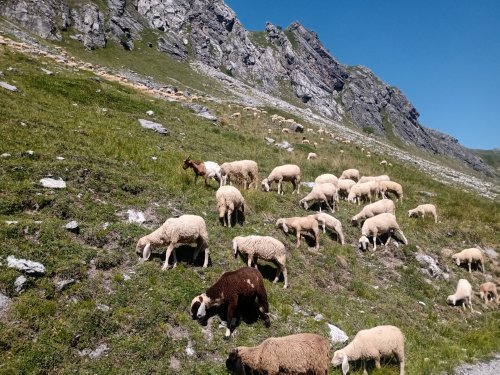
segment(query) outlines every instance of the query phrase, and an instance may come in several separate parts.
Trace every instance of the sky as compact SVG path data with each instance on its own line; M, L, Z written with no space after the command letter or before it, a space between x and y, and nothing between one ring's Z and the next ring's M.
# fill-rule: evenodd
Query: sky
M286 28L292 21L298 21L305 27L316 32L324 45L341 63L349 65L363 65L369 68L387 84L399 87L420 113L419 121L423 125L449 134L457 138L460 143L470 148L491 149L500 147L500 0L307 0L224 0L233 9L244 26L250 30L264 30L266 21Z

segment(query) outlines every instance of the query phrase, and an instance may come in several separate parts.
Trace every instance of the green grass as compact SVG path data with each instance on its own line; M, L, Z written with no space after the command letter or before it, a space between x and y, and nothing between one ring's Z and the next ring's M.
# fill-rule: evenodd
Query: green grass
M5 80L19 87L19 93L3 92L0 110L1 153L8 152L13 156L0 160L0 290L13 298L9 313L0 320L0 373L64 373L173 373L172 366L184 374L224 374L228 350L239 345L254 345L268 337L308 331L327 335L326 321L343 328L351 338L358 330L380 324L397 324L406 335L407 374L430 374L448 371L461 362L484 357L500 350L499 310L482 306L476 296L474 304L480 315L445 306L445 297L453 292L457 279L467 277L476 288L485 279L478 272L470 275L441 254L442 247L458 249L476 244L498 248L499 204L442 184L394 159L389 170L379 165L381 157L364 158L354 146L321 142L318 135L306 135L318 144L319 161L307 162L308 146L299 146L302 135L282 134L270 119L271 111L256 118L243 110L240 120L228 117L240 107L209 104L211 110L222 120L217 124L199 119L179 104L163 102L110 82L93 80L91 73L60 69L49 62L46 67L58 73L48 77L40 71L41 61L0 49L0 70L5 71ZM311 181L320 173L329 172L339 175L344 168L357 167L366 175L386 173L404 185L406 201L397 207L398 220L411 245L363 253L355 249L360 230L349 225L349 218L361 208L342 202L337 216L343 223L347 244L343 246L322 235L320 254L293 246L295 240L278 231L273 224L280 217L305 214L286 184L284 196L258 191L243 191L249 207L245 225L226 230L219 225L215 206L215 184L206 189L201 181L194 185L192 172L182 170L182 160L187 156L220 162L248 158L258 161L261 179L277 164L299 163L305 181ZM255 233L275 236L291 248L288 262L290 290L282 290L282 283L273 286L274 266L262 264L273 322L266 330L261 322L239 325L231 342L225 342L217 317L211 324L211 340L189 316L189 301L213 283L222 272L244 266L243 260L231 257L231 239L237 235ZM177 212L199 214L205 218L209 232L212 265L206 269L187 263L180 248L178 268L162 273L160 256L142 264L134 252L136 240ZM16 297L13 284L18 273L5 267L5 258L10 255L42 262L48 269L44 277L30 277L27 291ZM438 258L441 265L450 268L450 280L428 282L413 259L418 247ZM439 224L406 217L406 210L426 201L438 206ZM155 112L154 120L166 125L171 134L165 137L141 128L136 121L151 109ZM126 223L121 214L131 207L148 212L148 228ZM297 148L293 154L266 145L263 139L270 127L276 140L286 139ZM44 190L38 183L39 179L48 175L66 180L66 190ZM106 354L95 360L77 355L84 349L93 349L104 342L109 348ZM63 226L70 220L78 220L82 231L77 235L67 232ZM54 286L58 280L73 278L76 282L61 291ZM396 366L386 364L373 374L396 374ZM438 194L427 200L417 193L420 189ZM487 271L498 279L500 272L488 261ZM197 354L191 358L184 352L189 343ZM120 55L117 64L128 64L127 57ZM314 321L316 313L323 314L325 321ZM18 225L5 225L5 220L18 220ZM108 312L98 308L99 303L111 307ZM339 368L330 370L332 374L340 374Z
M292 30L286 29L284 32L284 33L290 42L292 46L293 49L296 50L298 49L298 42Z

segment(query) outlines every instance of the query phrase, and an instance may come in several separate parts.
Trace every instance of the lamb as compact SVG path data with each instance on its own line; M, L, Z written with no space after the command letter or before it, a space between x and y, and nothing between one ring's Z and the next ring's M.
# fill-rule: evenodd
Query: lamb
M328 372L330 344L327 339L320 335L309 333L303 333L281 337L272 337L265 340L260 344L254 347L239 346L231 351L226 362L226 367L231 371L237 374L245 374L245 366L248 366L253 371L270 375L287 374L297 374L326 375Z
M381 195L384 199L387 198L387 197L386 193L390 192L396 195L396 199L397 201L399 199L402 204L403 200L403 189L401 185L400 184L393 181L380 181L379 184L379 191Z
M355 181L359 181L360 177L360 173L359 170L355 169L348 169L343 171L339 179L350 179Z
M361 177L358 181L358 184L371 181L381 182L382 181L390 181L390 177L386 175L381 175L379 176L365 176Z
M284 277L284 288L288 287L287 271L286 266L286 250L285 246L281 241L269 236L260 236L253 235L249 236L238 236L233 239L232 243L235 259L239 252L241 255L246 254L247 256L248 267L252 267L252 260L257 269L257 262L258 258L273 262L278 268L274 283L278 282L280 274L283 273Z
M456 290L455 294L447 296L447 303L456 306L457 301L463 301L462 305L464 310L466 309L466 305L470 305L469 306L472 312L473 310L471 301L472 297L472 287L470 283L465 279L460 279L457 284Z
M471 273L471 264L476 261L481 267L483 274L484 272L484 261L483 254L481 250L477 248L470 248L462 250L458 253L452 255L452 259L456 260L457 267L463 262L467 262L468 264L469 273Z
M368 236L373 236L373 240L374 252L376 249L376 240L379 235L387 233L389 235L385 245L387 245L390 241L392 234L396 231L400 234L405 244L408 244L408 241L399 227L394 214L388 213L383 213L367 219L362 226L361 233L362 235L359 240L360 248L364 250L367 250L369 243Z
M266 179L263 180L262 183L263 190L267 192L270 190L270 185L274 182L278 183L278 194L284 194L282 187L282 182L287 181L292 183L294 189L292 193L300 194L300 188L301 172L299 166L292 164L287 164L285 165L279 166L273 169Z
M354 215L351 219L351 223L356 226L358 223L362 223L368 218L373 217L382 213L390 213L395 215L395 203L391 200L385 199L366 205L358 214Z
M185 170L189 168L192 168L195 174L194 182L196 183L198 176L204 177L205 185L208 186L208 179L211 178L219 182L221 179L221 170L220 165L216 163L211 161L197 161L191 160L189 157L184 160L183 165L183 169Z
M322 174L315 179L315 184L319 185L320 184L326 183L330 183L334 184L337 188L338 184L338 179L335 175L331 174Z
M378 184L373 181L362 183L358 183L352 186L349 193L347 198L348 202L355 203L357 202L359 206L362 198L367 199L371 202L371 198L378 196Z
M194 298L191 304L191 311L193 319L204 320L206 319L207 310L213 307L227 305L227 326L224 338L229 339L236 325L236 318L239 314L238 309L238 305L243 301L254 302L257 297L257 303L259 307L259 315L264 321L266 327L270 327L269 309L267 295L262 276L258 269L248 267L244 267L234 271L223 273L219 279L204 293Z
M174 261L173 268L177 266L177 260L175 247L180 244L189 244L195 242L197 243L197 248L193 256L193 261L195 261L198 255L200 250L204 250L205 256L203 267L207 268L209 259L208 234L205 222L202 217L195 215L183 215L177 218L168 218L163 225L151 233L139 239L136 246L136 253L142 254L143 260L149 260L153 247L158 247L163 245L167 245L166 258L162 270L168 269L170 256L173 251L173 257Z
M338 193L339 197L346 199L347 199L348 196L351 189L356 183L354 180L348 179L339 179L338 182Z
M219 213L219 219L222 219L223 225L226 226L231 227L231 220L233 212L235 213L236 224L238 221L238 213L240 212L244 215L245 207L245 203L244 199L242 195L238 189L232 186L221 186L216 193L217 208Z
M319 214L310 215L315 218L322 227L324 233L326 232L325 227L336 233L341 244L344 245L345 243L341 222L337 219L330 215L325 213L317 213Z
M317 201L319 204L320 213L321 211L321 204L325 203L328 208L333 212L335 211L335 207L338 201L338 197L337 188L331 183L323 183L314 186L310 193L303 198L299 201L300 206L307 210L309 206L309 202L313 201ZM329 201L331 201L331 205L330 207Z
M417 217L421 214L423 219L424 218L426 213L430 213L434 218L436 224L437 222L437 216L436 209L435 205L431 204L422 204L424 205L420 205L415 208L408 211L408 217L412 217L413 216Z
M310 216L304 217L297 217L281 218L276 221L276 226L283 229L284 233L288 233L290 228L295 231L297 239L297 249L300 245L300 241L301 233L305 232L309 233L313 235L315 239L315 249L319 252L319 228L318 223L314 218Z
M499 297L497 290L497 286L492 282L487 282L480 285L480 298L483 299L485 304L489 303L490 296L492 301L498 303L500 302Z
M242 177L244 184L244 189L249 189L253 183L255 189L257 188L258 166L256 162L251 160L240 160L238 161L228 162L224 163L220 166L221 170L221 186L225 185L229 182L230 183L232 177Z
M318 155L316 153L310 152L309 154L308 152L307 160L313 160L318 158Z
M400 365L400 375L404 375L404 365L405 361L404 346L404 336L400 329L391 325L385 325L359 331L351 342L343 348L334 352L332 363L334 367L342 365L342 371L344 375L348 374L349 368L349 361L363 360L363 373L367 375L366 366L366 360L374 359L376 368L380 368L380 358L395 355L399 361Z

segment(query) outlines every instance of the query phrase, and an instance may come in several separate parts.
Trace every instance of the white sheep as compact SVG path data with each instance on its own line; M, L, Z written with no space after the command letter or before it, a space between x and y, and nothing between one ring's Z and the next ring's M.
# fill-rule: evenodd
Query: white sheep
M339 178L340 179L350 179L356 181L358 181L360 178L360 174L359 170L355 169L346 169L348 170L344 170Z
M467 262L468 264L469 273L471 273L471 264L477 262L481 267L483 274L485 270L484 267L484 259L483 254L481 250L477 248L468 248L463 250L458 253L452 255L452 259L456 261L457 267L463 262Z
M422 204L413 209L408 210L408 217L412 217L413 216L417 217L422 214L422 218L424 218L426 213L431 214L434 218L436 224L437 222L437 214L435 205L431 204Z
M483 299L485 304L489 303L490 296L492 301L498 303L500 302L496 284L492 282L486 282L480 285L480 298Z
M252 267L252 260L256 269L258 258L268 261L273 262L278 268L274 283L278 282L280 274L283 273L284 279L284 288L288 287L287 271L286 266L286 250L285 246L281 241L269 236L261 236L253 235L249 236L238 236L233 239L232 243L235 259L239 253L242 254L246 254L248 267Z
M257 189L258 170L258 166L256 162L252 160L241 160L237 161L223 163L220 167L221 169L221 178L220 185L222 186L227 184L228 182L231 183L231 178L235 177L240 177L243 181L244 185L244 189L249 189L252 185Z
M398 183L393 181L380 181L378 184L380 194L381 194L382 198L386 199L387 197L387 193L392 193L396 195L396 199L397 201L399 199L402 204L403 200L403 190L402 186Z
M361 177L358 181L358 184L371 181L381 182L382 181L390 181L390 177L386 175L380 175L378 176L365 176Z
M282 182L287 181L292 183L294 189L292 193L300 194L300 188L301 172L299 166L292 164L285 164L277 167L273 169L266 179L262 180L262 186L264 191L268 192L272 183L274 182L278 183L278 194L284 194L282 187Z
M373 236L373 240L374 252L376 249L376 240L379 235L388 233L388 238L385 245L389 244L392 234L396 231L400 234L405 244L409 244L407 240L400 228L396 220L395 214L387 213L383 213L367 219L362 226L361 233L362 235L359 240L360 247L364 250L367 250L369 243L368 236Z
M335 207L338 202L338 197L337 190L336 186L331 183L323 183L321 184L316 184L311 191L311 192L299 201L299 205L307 210L309 206L309 202L313 201L317 201L319 205L319 209L321 213L321 204L325 203L328 208L333 212L335 211Z
M360 205L362 199L368 200L371 204L371 198L378 196L378 184L373 181L362 183L358 183L352 186L349 192L347 200L352 203L356 203Z
M350 179L339 179L338 182L338 193L339 197L346 199L347 199L351 189L356 183L354 180Z
M314 236L315 240L315 249L319 251L319 229L318 222L314 218L310 216L304 217L297 217L281 218L277 220L276 225L278 228L282 228L286 234L292 229L295 231L297 239L297 249L300 245L300 240L302 232L310 233Z
M358 214L354 215L351 219L352 224L356 225L363 222L367 219L383 213L390 213L395 215L395 203L391 200L385 199L366 205Z
M366 360L375 360L376 368L380 368L380 363L381 357L386 357L394 355L399 360L400 370L400 375L404 375L405 372L404 367L405 362L404 343L404 336L400 329L394 326L389 325L385 325L359 331L351 342L343 348L334 352L332 363L334 367L342 365L342 371L344 375L348 374L349 368L349 361L363 360L363 373L367 375L366 366Z
M205 222L202 217L195 215L183 215L177 218L170 218L165 221L163 225L151 233L139 239L136 246L136 253L142 254L143 260L149 260L153 248L165 245L167 245L166 258L162 270L168 269L168 264L170 256L173 251L173 257L174 261L173 268L177 266L177 260L175 246L182 244L189 244L195 242L197 243L197 248L193 256L193 261L195 261L200 250L204 250L205 254L205 258L203 266L205 269L208 265L209 256L208 239L208 234Z
M313 160L318 158L318 155L316 153L312 152L310 152L309 154L308 152L307 160Z
M260 344L254 347L249 347L241 346L232 350L226 363L229 370L239 374L245 374L244 366L248 366L254 371L259 373L272 375L283 374L295 374L326 375L328 372L330 344L327 339L317 334L305 333L281 337L272 337L265 340Z
M243 197L241 193L236 187L224 185L219 188L216 193L217 208L219 213L219 218L223 220L223 225L226 226L231 227L231 220L232 214L234 211L235 215L236 222L238 222L238 213L240 212L244 215L245 202Z
M316 178L314 182L317 185L325 183L331 183L335 185L337 188L338 184L338 179L335 175L331 174L323 174L317 177Z
M324 234L327 228L336 233L341 244L344 245L345 243L343 231L341 222L337 219L330 215L325 213L317 213L319 214L309 215L314 217L322 227Z
M473 311L472 304L472 287L470 283L465 279L460 279L457 284L456 290L455 294L447 296L447 303L456 306L457 301L463 301L462 305L465 311L466 305L470 305L469 306L472 312Z

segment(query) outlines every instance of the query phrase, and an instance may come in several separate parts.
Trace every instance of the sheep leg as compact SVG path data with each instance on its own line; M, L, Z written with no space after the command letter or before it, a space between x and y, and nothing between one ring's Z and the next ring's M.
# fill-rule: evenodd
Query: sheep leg
M346 244L345 243L344 235L343 234L342 229L339 225L339 227L335 228L336 231L339 239L342 245Z
M363 375L368 375L368 373L366 369L366 362L367 361L363 360Z
M389 231L387 240L386 242L385 245L386 247L390 242L391 238L391 234Z
M318 252L319 250L319 232L318 228L314 228L313 231L315 238L315 248Z
M381 366L380 363L380 357L376 357L375 360L375 365L378 370Z
M468 260L468 265L469 273L471 273L471 263L473 262L469 261Z
M259 313L260 317L264 320L265 327L268 328L270 325L270 319L268 315L269 311L267 296L264 288L263 287L257 291L257 301L259 308Z
M374 246L373 251L377 250L376 249L376 243L377 233L374 233L373 236L373 244Z
M203 249L205 254L205 258L204 261L203 268L206 268L208 265L210 252L208 246L208 245L205 239L201 238L199 241L197 252L194 257L193 261L195 261L197 257L199 251Z
M170 244L167 249L166 253L166 257L163 267L162 265L162 270L166 270L169 268L169 264L168 264L171 254L174 249L174 244Z
M236 310L237 304L237 297L236 299L230 300L228 304L227 315L227 323L226 332L224 337L225 341L229 339L231 335L231 331L234 330L235 324L235 318L233 321L233 317Z
M282 180L281 178L278 182L278 194L283 194L282 187Z
M249 254L248 257L247 262L247 266L250 267L252 266L252 262L253 256Z
M283 273L284 279L284 287L285 289L288 288L288 281L287 274L287 270L285 266L284 265L281 271Z
M403 230L397 229L398 234L401 236L404 243L406 246L408 243L408 242L403 232L401 231Z
M255 255L254 259L253 263L254 261L254 268L258 269L258 265L257 261L258 263L258 259Z
M228 227L231 228L232 224L231 222L233 210L229 208L227 211L227 217L228 223Z
M322 222L322 227L324 235L326 232L325 226L325 222Z
M172 268L175 268L177 266L177 262L176 249L174 248L173 252L172 256L173 254L173 259L174 263Z
M276 263L274 263L278 266L276 276L273 282L273 283L277 283L279 281L279 277L281 274L282 270L282 266L280 264Z

